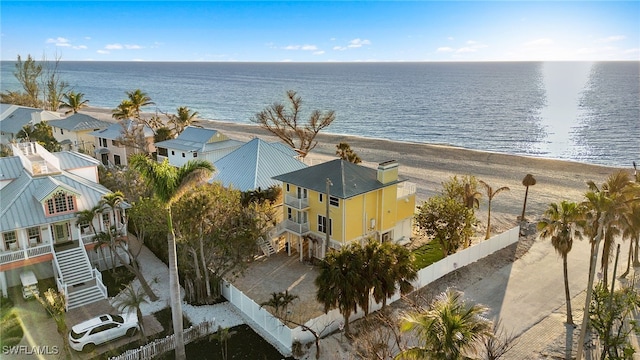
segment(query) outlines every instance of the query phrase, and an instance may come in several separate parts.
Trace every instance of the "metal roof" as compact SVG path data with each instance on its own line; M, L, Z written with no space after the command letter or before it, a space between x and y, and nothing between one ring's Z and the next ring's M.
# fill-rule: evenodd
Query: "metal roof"
M386 187L390 185L405 181L407 179L402 179L384 184L377 180L377 170L359 165L340 159L336 159L310 167L273 177L274 179L319 192L326 193L326 179L329 178L333 185L330 188L330 195L344 199Z
M100 138L104 138L110 140L117 140L122 137L125 129L132 130L136 124L133 120L128 119L120 122L112 124L106 128L101 130L90 132L89 135ZM145 137L146 138L155 136L152 129L146 125L143 125L143 129Z
M0 180L13 179L19 177L23 170L23 166L19 157L17 156L12 156L10 157L0 157Z
M75 169L85 167L96 166L100 164L98 160L85 154L80 153L75 151L63 151L52 154L60 160L60 169L63 170Z
M47 123L53 127L56 127L62 129L72 131L90 130L103 129L108 127L114 123L103 121L86 114L76 113L66 118L58 120L51 120Z
M17 134L24 126L32 122L32 113L43 110L39 109L30 108L22 107L17 107L17 108L0 120L0 130L5 133Z
M295 159L291 153L283 152L280 147L274 145L266 142L258 138L254 139L215 162L216 173L211 181L219 181L225 186L230 186L241 191L246 191L260 188L264 189L274 185L280 185L279 181L273 179L274 176L285 173L305 168L307 165Z
M189 151L205 153L230 147L236 147L245 143L229 139L224 135L214 129L201 128L189 126L185 128L183 132L179 134L176 138L163 141L156 143L155 146L168 149L172 149L182 151Z

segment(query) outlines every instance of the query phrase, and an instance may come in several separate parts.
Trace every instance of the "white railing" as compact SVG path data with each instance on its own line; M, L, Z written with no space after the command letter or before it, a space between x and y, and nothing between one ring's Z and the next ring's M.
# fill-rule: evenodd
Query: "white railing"
M109 357L109 360L134 360L151 359L162 354L170 351L175 348L174 333L164 338L156 340L137 349L128 350L120 355L113 357ZM209 335L214 329L215 320L211 321L207 321L191 327L183 331L184 341L185 345L206 335Z
M51 253L51 247L49 244L39 245L39 246L11 251L4 252L0 253L0 264L10 263L11 262L20 261L34 257Z
M284 221L284 226L285 228L294 232L300 235L307 234L310 230L310 226L309 222L299 223L290 219L288 219Z
M407 182L403 182L397 185L397 198L401 198L412 195L416 193L416 185L415 183Z
M106 298L108 297L107 294L107 290L102 280L102 274L95 268L93 268L93 274L96 281L96 284L102 295Z
M293 207L297 209L304 209L309 207L309 201L308 197L304 198L299 198L296 196L288 194L285 194L285 204L289 206Z

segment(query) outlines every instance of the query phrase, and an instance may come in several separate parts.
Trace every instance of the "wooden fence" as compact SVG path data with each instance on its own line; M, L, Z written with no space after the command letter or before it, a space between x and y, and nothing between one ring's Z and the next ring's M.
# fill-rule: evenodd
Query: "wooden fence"
M151 359L162 354L170 351L175 348L174 333L164 338L158 339L137 349L128 350L120 355L115 357L110 357L109 360L138 360ZM214 321L207 321L184 330L184 339L185 345L191 342L209 334L214 330Z

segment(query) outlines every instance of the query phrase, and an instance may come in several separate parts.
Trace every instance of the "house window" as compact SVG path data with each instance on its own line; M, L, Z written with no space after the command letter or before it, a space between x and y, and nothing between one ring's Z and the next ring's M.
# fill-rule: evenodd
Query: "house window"
M319 202L322 203L323 201L323 193L319 193Z
M289 192L290 190L290 185L288 184L286 184L286 191Z
M329 200L330 205L337 207L339 206L339 199L337 197L331 196L330 195Z
M41 235L39 227L35 227L27 228L27 233L29 241L29 245L32 246L36 245L42 242Z
M175 155L175 151L172 150L171 153L171 155Z
M165 148L158 148L158 155L167 157L168 155L168 150Z
M318 215L318 231L324 233L326 233L327 227L326 217L321 215ZM329 219L329 235L332 235L332 219Z
M51 215L71 212L75 211L75 198L73 195L69 195L62 191L57 192L54 196L47 200L47 215Z
M193 158L197 158L197 152L194 152L193 154Z
M116 140L112 140L112 145L118 147L119 145L119 144Z
M3 240L5 245L5 249L10 250L17 250L17 239L16 232L14 231L9 231L11 232L7 232L3 233Z
M108 213L103 213L102 216L103 225L103 229L108 231L109 230L111 225L110 220L110 214Z
M117 165L121 165L121 159L120 155L114 155L114 164Z
M64 134L64 130L62 129L60 129L61 136L62 135Z
M108 139L103 138L99 138L99 142L101 147L106 147L104 148L108 147L107 140Z
M182 157L184 158L185 157L185 153L183 151L182 153Z

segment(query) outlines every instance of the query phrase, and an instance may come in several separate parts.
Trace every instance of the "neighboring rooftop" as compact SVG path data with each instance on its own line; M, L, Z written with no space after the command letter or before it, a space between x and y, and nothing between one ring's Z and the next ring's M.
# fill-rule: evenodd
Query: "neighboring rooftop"
M123 135L126 128L128 132L129 131L133 130L137 123L129 119L127 119L120 122L111 124L107 128L89 133L89 135L110 140L116 140L120 139ZM145 138L153 137L154 133L152 129L148 126L144 125L143 129Z
M76 113L66 118L57 120L53 120L49 121L49 125L62 129L72 131L95 130L100 129L104 129L108 127L113 124L113 123L100 120L89 115L80 113Z
M260 188L265 189L274 185L280 185L279 181L273 179L274 176L305 168L308 166L293 157L296 155L295 151L289 151L272 143L268 143L258 138L257 137L215 162L214 164L216 171L212 181L219 181L225 186L230 186L241 191L246 191Z

